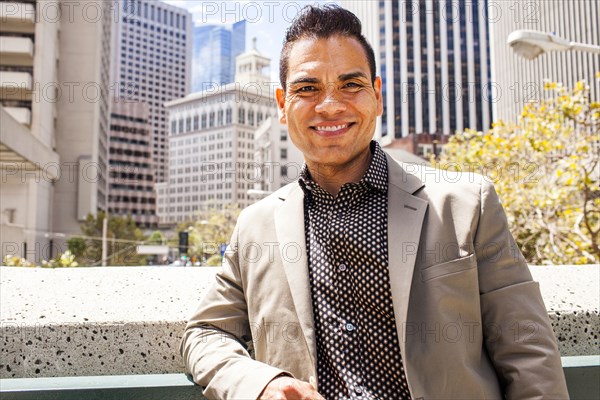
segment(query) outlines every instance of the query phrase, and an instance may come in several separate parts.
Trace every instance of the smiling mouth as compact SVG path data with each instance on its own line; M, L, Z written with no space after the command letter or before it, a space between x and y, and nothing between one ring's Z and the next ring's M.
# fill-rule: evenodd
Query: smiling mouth
M344 124L333 125L323 126L312 126L311 129L312 129L319 133L327 135L336 134L338 134L346 132L348 128L355 124L353 123L348 123Z

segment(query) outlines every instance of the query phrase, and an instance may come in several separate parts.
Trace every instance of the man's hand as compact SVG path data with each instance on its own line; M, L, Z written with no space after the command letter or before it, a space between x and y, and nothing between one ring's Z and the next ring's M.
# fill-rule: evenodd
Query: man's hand
M265 387L258 400L325 400L316 390L313 384L305 382L286 376L282 376L274 379Z

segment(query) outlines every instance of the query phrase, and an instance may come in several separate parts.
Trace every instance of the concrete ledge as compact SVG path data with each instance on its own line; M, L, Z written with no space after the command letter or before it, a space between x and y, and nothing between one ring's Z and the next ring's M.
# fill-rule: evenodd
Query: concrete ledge
M217 268L147 267L125 267L58 269L36 269L0 267L0 319L1 325L0 378L150 374L184 373L178 349L185 322L195 309L200 299L214 279ZM534 278L539 282L559 343L562 356L598 354L600 319L599 314L600 270L598 266L553 266L549 267L531 267Z

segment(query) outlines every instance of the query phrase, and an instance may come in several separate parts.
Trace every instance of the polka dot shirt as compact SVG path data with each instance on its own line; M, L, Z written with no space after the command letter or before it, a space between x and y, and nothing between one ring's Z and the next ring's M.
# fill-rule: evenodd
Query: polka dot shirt
M305 165L299 182L305 193L305 228L308 247L309 272L318 354L317 369L320 393L328 400L349 399L411 399L404 373L394 315L388 269L387 232L387 194L388 180L387 163L384 153L376 142L371 142L371 149L373 156L369 167L361 182L344 184L335 198L313 181Z

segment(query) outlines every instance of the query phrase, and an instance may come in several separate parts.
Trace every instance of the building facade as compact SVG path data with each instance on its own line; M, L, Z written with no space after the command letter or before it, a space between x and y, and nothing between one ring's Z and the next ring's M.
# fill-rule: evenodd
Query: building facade
M254 50L237 57L235 83L220 86L217 91L212 90L193 94L167 103L170 123L170 161L169 178L167 182L157 184L158 214L160 224L172 224L188 220L207 207L222 208L226 205L237 205L242 208L252 203L256 199L247 191L254 189L254 185L262 179L262 169L254 162L255 146L254 136L257 129L267 118L276 116L277 112L268 71L270 60Z
M0 164L2 171L2 189L0 196L2 211L2 256L9 254L20 256L36 262L50 258L65 250L64 241L70 235L80 233L80 222L89 214L106 207L108 107L112 23L110 2L91 0L69 4L71 12L59 12L67 8L66 1L0 1L0 43L1 126ZM96 19L90 20L83 10L96 10Z
M525 59L517 55L506 42L508 37L514 30L525 29L553 33L572 42L600 45L600 0L533 0L519 3L497 1L490 5L490 16L495 16L491 27L492 75L494 83L494 114L496 118L516 122L526 103L538 101L550 93L544 91L544 81L559 82L568 87L573 87L578 80L585 80L590 87L590 97L596 101L600 98L600 81L594 77L600 69L600 55L578 51L545 53L532 60Z
M365 35L373 45L383 84L384 110L379 135L383 144L414 135L448 135L466 128L487 129L491 124L491 86L487 0L465 2L456 0L402 0L365 2L354 0L342 0L341 4L357 14L363 23Z
M131 217L140 227L149 228L157 226L154 172L152 154L152 127L149 121L148 104L141 102L131 102L115 100L112 105L109 145L109 154L110 158L108 180L109 191L108 206L108 213L114 216Z
M36 21L37 2L2 2L0 6L0 104L0 166L1 170L0 215L0 237L2 258L8 254L27 258L31 261L38 261L40 256L34 248L41 247L47 251L49 240L46 236L52 231L52 210L47 206L53 203L53 191L52 182L58 178L59 172L57 168L48 169L48 165L58 165L60 157L53 147L55 139L54 116L56 112L55 104L36 100L35 88L57 80L56 66L59 53L59 44L56 39L59 23L50 23L45 20Z
M303 155L293 144L289 138L287 127L279 122L279 117L268 117L256 130L254 134L254 163L262 168L259 177L254 184L252 194L257 198L261 198L298 179L304 164L304 159Z
M118 88L119 97L147 103L149 108L149 118L152 126L153 138L153 155L156 181L160 182L166 180L168 165L168 116L163 103L185 96L191 91L192 24L191 14L186 10L159 1L147 0L120 0L121 8L115 33L113 85Z
M194 27L194 31L192 87L193 92L199 92L209 90L215 86L222 85L233 82L235 77L235 61L236 57L245 51L246 33L246 21L242 20L233 24L231 28L221 25L217 25L205 24Z

